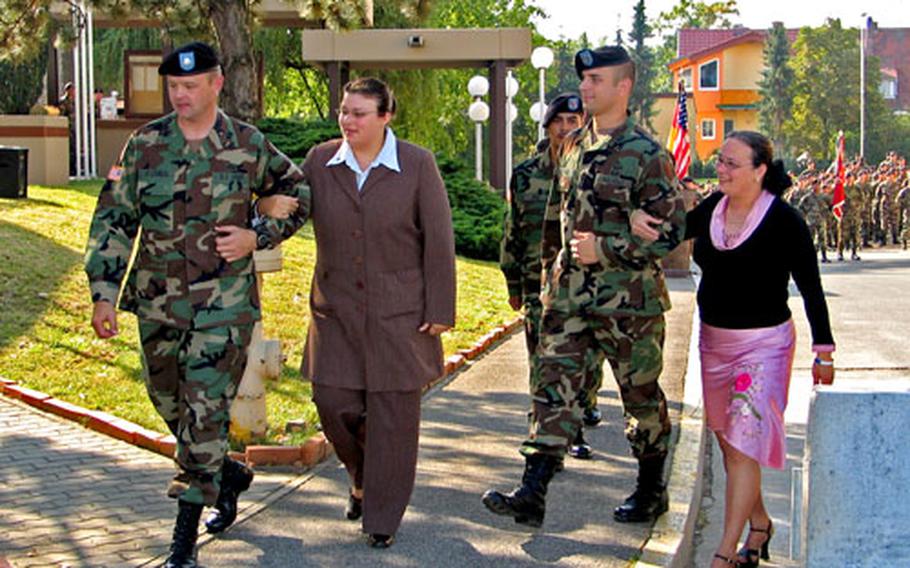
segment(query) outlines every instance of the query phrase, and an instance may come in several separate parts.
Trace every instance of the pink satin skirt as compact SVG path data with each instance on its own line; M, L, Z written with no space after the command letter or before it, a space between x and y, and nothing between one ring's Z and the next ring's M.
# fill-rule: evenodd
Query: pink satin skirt
M786 437L784 429L784 411L786 407L795 347L795 329L791 320L774 327L749 329L724 329L701 323L699 348L700 347L705 415L708 428L715 432L734 448L755 460L762 466L783 469L786 457Z

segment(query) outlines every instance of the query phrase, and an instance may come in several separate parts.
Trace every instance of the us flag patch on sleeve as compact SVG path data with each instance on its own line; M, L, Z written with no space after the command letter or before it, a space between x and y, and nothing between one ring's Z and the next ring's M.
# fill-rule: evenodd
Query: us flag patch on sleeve
M119 181L122 177L124 170L124 168L120 166L115 165L111 167L111 168L106 178L110 181Z

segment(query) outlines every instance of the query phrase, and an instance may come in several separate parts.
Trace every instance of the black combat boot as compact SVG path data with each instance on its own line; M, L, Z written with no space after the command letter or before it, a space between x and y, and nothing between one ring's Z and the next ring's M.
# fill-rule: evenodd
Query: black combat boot
M173 538L170 548L170 553L163 568L197 568L195 547L198 534L198 526L203 508L201 504L188 503L181 500L179 504L178 515L174 529Z
M238 495L249 488L254 476L253 470L242 463L231 459L226 456L223 463L220 491L214 508L205 522L206 528L208 533L216 534L224 531L235 521L238 510Z
M579 427L575 438L572 444L568 448L567 453L574 458L588 460L586 459L591 459L593 452L591 447L584 438L583 431L583 427Z
M537 527L542 526L545 510L545 498L548 485L553 475L559 459L552 456L539 454L526 457L526 463L521 485L508 494L503 494L494 490L489 490L483 495L482 502L491 511L500 515L514 517L516 523Z
M614 509L614 519L619 522L651 522L668 510L668 494L663 481L663 472L666 456L662 455L639 459L639 471L636 490L622 505Z

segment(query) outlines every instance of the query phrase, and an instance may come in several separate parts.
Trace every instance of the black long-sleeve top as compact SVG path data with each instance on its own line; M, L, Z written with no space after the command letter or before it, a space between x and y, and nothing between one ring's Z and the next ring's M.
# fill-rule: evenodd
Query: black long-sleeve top
M715 248L710 237L711 215L723 195L717 191L687 214L686 238L694 238L693 258L704 272L696 295L702 321L717 328L742 329L776 326L786 321L792 316L787 304L789 293L788 287L791 274L801 294L811 329L814 345L833 345L827 306L821 284L815 250L808 228L798 212L779 198L775 198L768 211L753 233L735 249L724 251Z

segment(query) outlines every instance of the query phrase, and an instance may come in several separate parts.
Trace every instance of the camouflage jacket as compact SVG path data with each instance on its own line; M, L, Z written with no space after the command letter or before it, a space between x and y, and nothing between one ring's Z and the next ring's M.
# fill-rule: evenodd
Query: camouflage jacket
M548 196L553 180L554 167L549 150L549 139L544 139L537 147L538 153L514 168L509 187L509 206L506 212L500 258L500 266L506 280L510 297L522 297L524 303L538 300L541 286L541 246L543 221Z
M670 157L664 148L629 119L625 124L598 141L591 122L569 136L563 145L556 181L550 193L545 218L542 254L545 277L541 297L543 304L555 309L603 315L657 315L669 309L670 302L659 260L680 243L684 235L685 206ZM585 266L572 259L570 245L573 231L593 232L596 236L598 263ZM660 238L651 244L631 234L630 214L640 208L664 221L659 228Z
M228 264L215 250L216 225L250 226L252 196L281 193L299 198L301 207L285 221L266 219L255 229L271 246L292 235L305 221L310 209L310 190L300 169L268 142L256 128L227 116L219 110L215 125L196 151L186 142L173 113L139 128L128 140L99 195L86 249L85 264L93 302L106 301L116 303L137 236L139 242L119 303L121 309L135 313L143 319L182 328L201 328L253 322L261 317L252 256Z
M809 190L800 199L797 209L804 215L806 223L811 226L820 226L828 221L831 216L831 198L830 194Z
M900 190L895 199L895 206L901 213L905 213L910 211L910 185L907 185Z

